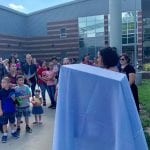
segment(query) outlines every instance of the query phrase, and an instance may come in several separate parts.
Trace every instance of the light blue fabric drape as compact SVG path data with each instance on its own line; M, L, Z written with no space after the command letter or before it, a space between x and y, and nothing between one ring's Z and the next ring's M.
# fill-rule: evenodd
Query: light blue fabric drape
M74 65L68 65L61 68L59 81L59 85L57 106L55 120L53 143L53 150L148 150L146 142L141 124L129 85L128 81L125 75L123 74L99 68L81 64Z

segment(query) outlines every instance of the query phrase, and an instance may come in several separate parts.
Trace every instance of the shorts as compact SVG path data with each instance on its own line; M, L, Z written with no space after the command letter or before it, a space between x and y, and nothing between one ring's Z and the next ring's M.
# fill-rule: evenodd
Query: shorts
M15 113L3 113L2 117L1 115L0 118L0 124L3 125L7 125L8 124L8 120L10 124L14 124L15 122Z
M21 118L23 116L26 118L30 116L30 107L28 107L30 106L24 107L18 108L20 107L16 108L16 116L17 118Z

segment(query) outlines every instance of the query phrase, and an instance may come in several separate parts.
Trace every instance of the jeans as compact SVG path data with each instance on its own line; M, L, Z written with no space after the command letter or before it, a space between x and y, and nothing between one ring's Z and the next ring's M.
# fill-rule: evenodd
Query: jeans
M50 97L51 103L52 106L56 106L56 103L54 99L55 91L55 85L47 85L47 89L49 97Z
M40 83L39 86L41 90L41 93L43 101L46 101L45 94L47 87L48 86L44 83Z

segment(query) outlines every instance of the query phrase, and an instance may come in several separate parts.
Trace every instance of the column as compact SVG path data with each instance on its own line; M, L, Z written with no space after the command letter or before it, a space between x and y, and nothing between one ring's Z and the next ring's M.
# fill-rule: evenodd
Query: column
M110 36L109 34L110 40L110 46L112 47L116 47L117 49L118 54L121 54L122 52L122 13L121 15L122 11L121 0L109 0L109 8L110 20L109 25L110 23Z

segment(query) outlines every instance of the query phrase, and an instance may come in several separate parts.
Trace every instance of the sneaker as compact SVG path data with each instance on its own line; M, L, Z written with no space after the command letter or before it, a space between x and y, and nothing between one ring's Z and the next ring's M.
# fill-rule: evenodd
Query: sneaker
M19 137L19 135L17 131L15 131L15 132L10 134L16 139L20 138Z
M32 123L34 124L34 125L39 123L36 121Z
M52 108L54 106L52 105L51 105L47 108Z
M56 106L52 106L51 109L56 109Z
M26 128L26 132L28 133L32 133L32 129L28 126Z
M3 135L1 139L2 144L3 143L6 143L7 141L7 136Z

